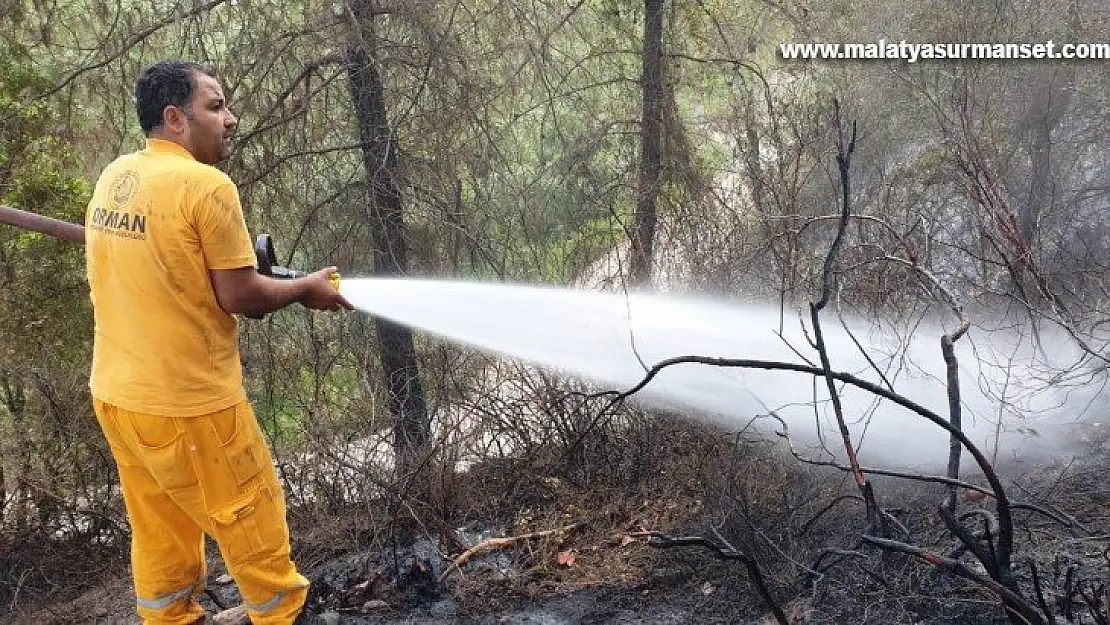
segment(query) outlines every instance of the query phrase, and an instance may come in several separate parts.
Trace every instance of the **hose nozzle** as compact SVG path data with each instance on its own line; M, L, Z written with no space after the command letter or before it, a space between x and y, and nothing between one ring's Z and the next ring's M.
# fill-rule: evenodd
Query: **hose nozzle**
M306 273L278 265L271 234L261 234L256 241L255 248L258 273L265 276L281 279L292 279L304 277Z

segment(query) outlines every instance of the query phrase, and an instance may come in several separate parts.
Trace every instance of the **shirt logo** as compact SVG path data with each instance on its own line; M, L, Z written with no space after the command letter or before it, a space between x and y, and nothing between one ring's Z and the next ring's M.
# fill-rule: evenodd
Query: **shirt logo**
M139 176L133 171L128 170L122 173L112 184L109 191L109 202L112 209L119 209L130 202L136 194L139 186Z
M107 203L110 208L94 207L88 226L93 230L119 237L141 240L146 239L146 215L141 213L133 213L122 209L130 204L136 195L140 184L140 178L136 172L128 170L124 172L112 182L107 194Z

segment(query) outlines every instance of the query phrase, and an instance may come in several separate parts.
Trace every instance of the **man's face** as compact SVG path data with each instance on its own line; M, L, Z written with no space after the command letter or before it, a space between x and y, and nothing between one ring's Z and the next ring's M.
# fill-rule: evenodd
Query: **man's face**
M196 71L193 75L196 84L191 98L185 109L187 123L186 146L198 161L210 165L214 165L230 157L230 138L237 126L237 120L229 109L220 84L216 79Z

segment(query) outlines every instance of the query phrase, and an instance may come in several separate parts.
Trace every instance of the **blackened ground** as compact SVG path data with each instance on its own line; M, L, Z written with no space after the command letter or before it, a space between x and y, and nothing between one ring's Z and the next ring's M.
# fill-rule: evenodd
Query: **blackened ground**
M747 450L725 474L707 477L673 471L668 482L653 481L634 491L620 484L579 487L545 473L532 477L498 467L471 477L490 491L487 498L474 484L459 487L470 496L470 525L448 531L470 546L492 536L515 536L557 527L575 528L536 540L522 540L473 558L439 581L459 547L423 538L410 547L394 548L366 527L365 509L297 526L297 561L313 582L310 604L316 611L338 611L348 624L506 624L555 625L708 623L773 624L740 563L721 560L698 546L657 550L635 535L645 527L670 533L707 535L716 526L759 561L775 599L796 625L999 624L1007 622L995 598L978 586L909 557L879 553L859 545L861 509L848 505L833 508L816 523L814 514L839 494L854 494L839 474L827 480ZM1056 515L1057 520L1030 510L1014 511L1018 530L1015 570L1026 596L1032 597L1031 574L1035 562L1047 600L1062 623L1068 610L1091 623L1090 606L1069 580L1086 579L1088 595L1110 586L1110 497L1106 477L1110 462L1110 437L1099 436L1086 456L1072 461L1008 469L1004 481L1015 500L1031 502ZM95 563L73 562L69 570L95 573L95 578L75 577L54 566L55 590L35 596L17 593L0 620L5 623L136 623L125 557L117 555ZM908 530L916 543L944 553L955 544L936 516L937 489L893 480L875 480L884 505ZM237 605L238 595L214 558L209 577L210 607ZM807 571L826 547L850 553L815 574ZM690 487L702 482L718 484L719 497ZM960 505L966 510L990 506L968 500Z

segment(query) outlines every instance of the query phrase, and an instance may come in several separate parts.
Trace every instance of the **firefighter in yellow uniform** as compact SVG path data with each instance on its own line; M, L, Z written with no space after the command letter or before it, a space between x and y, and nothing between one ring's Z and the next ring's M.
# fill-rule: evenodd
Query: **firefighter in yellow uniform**
M255 258L235 185L215 165L229 155L230 138L237 125L214 73L198 64L165 60L144 69L134 92L140 125L147 137L145 149L117 158L101 174L86 214L87 272L95 318L95 342L90 384L95 412L115 458L132 531L132 565L138 612L145 623L176 624L202 622L206 615L195 599L205 583L204 533L213 537L241 592L250 619L257 624L302 622L308 583L292 563L283 492L268 449L244 392L239 354L237 314L264 314L296 302L319 311L351 308L329 281L335 268L326 268L294 281L261 277L253 268Z

